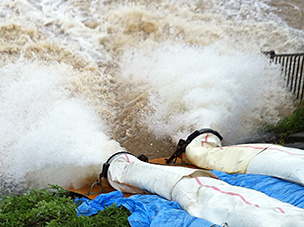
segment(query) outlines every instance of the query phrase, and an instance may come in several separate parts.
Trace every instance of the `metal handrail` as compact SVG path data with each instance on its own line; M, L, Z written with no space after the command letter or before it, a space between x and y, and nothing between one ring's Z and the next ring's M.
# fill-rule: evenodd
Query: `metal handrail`
M276 54L275 51L269 51L265 52L261 52L270 57L271 61L275 63L276 64L280 64L282 68L281 73L281 74L286 82L287 85L286 85L289 90L295 94L296 98L301 100L304 99L304 53L282 54Z

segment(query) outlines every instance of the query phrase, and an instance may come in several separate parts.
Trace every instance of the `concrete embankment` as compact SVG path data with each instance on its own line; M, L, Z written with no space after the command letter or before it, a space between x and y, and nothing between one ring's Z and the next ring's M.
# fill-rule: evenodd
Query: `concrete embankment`
M286 144L285 146L289 147L293 147L297 148L304 149L304 130L302 131L300 131L300 132L289 135L286 140Z

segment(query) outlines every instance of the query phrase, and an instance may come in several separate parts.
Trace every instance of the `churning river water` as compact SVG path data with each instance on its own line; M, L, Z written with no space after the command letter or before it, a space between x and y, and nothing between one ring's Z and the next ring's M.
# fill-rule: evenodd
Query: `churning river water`
M304 52L304 1L298 0L156 0L1 0L0 5L0 188L2 193L17 191L30 187L46 187L49 183L77 187L85 185L91 177L95 179L103 163L113 153L124 149L136 155L143 153L150 158L166 156L173 152L177 141L196 129L211 127L223 135L225 144L241 143L260 135L265 124L275 123L294 110L292 96L286 90L277 65L270 64L269 59L260 52L274 50L278 53Z

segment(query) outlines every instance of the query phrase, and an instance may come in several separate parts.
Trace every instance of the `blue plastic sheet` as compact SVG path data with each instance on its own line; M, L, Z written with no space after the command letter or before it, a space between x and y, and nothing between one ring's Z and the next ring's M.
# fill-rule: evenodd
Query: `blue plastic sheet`
M219 225L214 225L207 221L190 215L179 206L179 204L173 201L169 201L157 195L134 195L128 198L124 198L122 192L118 191L100 195L93 200L90 200L86 198L75 199L75 203L80 200L83 202L77 209L77 214L87 216L93 215L114 203L118 206L123 206L130 210L131 214L128 219L131 226L135 227L156 226L163 226L167 227L174 226L191 227L200 226L205 227L215 226L219 227ZM229 174L219 171L212 171L218 178L230 184L256 190L264 193L283 202L289 203L300 208L304 208L304 187L297 184L293 183L273 177L261 175L249 174Z
M94 200L90 200L86 198L75 199L75 202L82 201L83 203L78 207L77 212L77 216L81 215L88 216L96 214L99 210L103 210L104 208L109 206L115 203L117 207L122 206L126 207L131 213L128 219L131 226L134 227L146 227L150 226L154 227L158 226L173 227L177 226L184 227L208 227L212 226L216 227L220 227L219 225L215 225L203 219L195 217L190 215L180 207L178 203L173 201L169 201L157 195L133 195L128 198L124 198L122 192L118 191L113 192L99 195Z
M275 198L283 202L289 203L300 208L304 208L304 187L295 183L290 182L273 177L269 176L262 175L248 174L228 174L224 172L218 171L212 171L219 179L224 181L232 185L239 186L247 188L256 190L264 193L271 197Z

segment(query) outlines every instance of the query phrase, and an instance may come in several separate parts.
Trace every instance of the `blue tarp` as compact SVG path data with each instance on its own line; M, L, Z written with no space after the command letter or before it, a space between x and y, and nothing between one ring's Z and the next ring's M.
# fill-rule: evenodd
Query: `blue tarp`
M75 199L76 204L79 200L83 202L77 209L77 216L81 215L88 216L96 214L99 210L103 210L104 208L109 206L115 203L117 207L122 206L126 207L131 213L128 219L131 226L134 227L159 226L172 227L178 226L183 227L208 227L212 226L216 227L220 227L219 225L215 225L203 219L195 217L190 215L180 207L178 203L173 201L169 201L157 195L134 195L124 199L122 191L115 191L105 194L98 195L94 200L90 200L86 198Z
M283 202L289 203L300 208L304 208L304 187L294 183L279 179L274 177L262 175L248 174L228 174L224 172L218 171L211 171L221 180L226 182L232 185L239 186L247 188L256 190L264 193L271 197L275 198Z
M93 200L90 200L86 198L76 199L75 202L80 200L84 202L78 207L77 214L87 216L93 215L107 207L115 203L118 207L123 206L130 210L131 214L128 219L132 227L159 226L178 226L191 227L200 226L205 227L215 226L219 227L219 225L214 225L207 221L190 215L180 207L178 203L173 201L169 201L157 195L134 195L128 198L124 198L122 192L118 191L116 191L109 193L100 195ZM304 208L304 187L297 184L293 183L273 177L261 175L249 174L229 174L219 171L212 171L218 178L230 184L256 190L264 193L283 202L289 203L300 208Z

